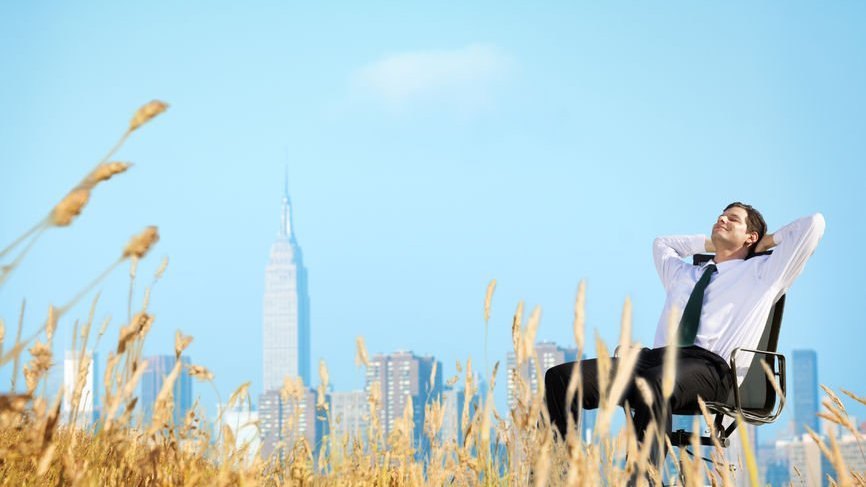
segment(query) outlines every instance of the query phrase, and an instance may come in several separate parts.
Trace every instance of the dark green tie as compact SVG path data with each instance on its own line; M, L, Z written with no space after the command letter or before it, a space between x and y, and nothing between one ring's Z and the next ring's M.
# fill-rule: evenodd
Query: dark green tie
M684 309L678 329L678 344L682 347L693 345L698 329L705 290L709 283L711 276L717 269L716 265L709 264L695 286Z

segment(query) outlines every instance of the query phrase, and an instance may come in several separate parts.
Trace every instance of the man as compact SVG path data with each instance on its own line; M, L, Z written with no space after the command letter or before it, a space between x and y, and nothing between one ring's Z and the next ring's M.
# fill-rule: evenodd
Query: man
M653 253L656 267L667 295L655 337L653 349L645 348L640 351L632 378L619 403L626 401L634 408L634 422L639 441L644 442L644 432L653 417L658 418L660 428L670 433L672 410L697 408L698 395L706 401L725 402L732 387L728 361L733 348L756 348L771 308L801 272L820 241L825 227L823 216L819 213L799 219L783 227L773 234L766 234L766 224L760 213L749 205L736 202L727 206L712 228L711 239L701 235L660 237L654 240ZM577 410L576 400L568 409L565 404L567 387L575 361L550 368L545 375L546 401L551 420L564 438L566 431L566 409L575 415ZM667 348L670 313L682 313L673 342L677 344L678 357L673 392L667 405L662 404L663 359ZM600 394L596 359L581 362L584 410L598 408ZM683 258L702 252L715 252L714 259L701 266L688 265ZM642 377L648 384L653 400L651 406L646 404L634 381L634 377ZM748 357L738 358L738 385L748 370ZM652 463L664 458L655 442L650 439ZM774 247L772 255L754 255ZM612 367L615 374L618 359L612 358Z

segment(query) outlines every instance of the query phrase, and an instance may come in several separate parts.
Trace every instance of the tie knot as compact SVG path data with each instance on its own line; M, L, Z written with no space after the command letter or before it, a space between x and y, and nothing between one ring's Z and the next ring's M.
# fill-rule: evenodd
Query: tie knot
M708 264L704 269L704 271L700 279L702 281L705 283L708 283L711 277L717 270L717 266L714 264Z

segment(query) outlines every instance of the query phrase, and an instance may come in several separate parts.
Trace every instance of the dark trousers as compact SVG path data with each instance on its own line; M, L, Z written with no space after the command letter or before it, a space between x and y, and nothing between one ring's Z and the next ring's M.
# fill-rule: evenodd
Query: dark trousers
M668 434L671 429L671 414L678 411L687 413L699 410L698 395L706 401L726 402L732 386L729 366L723 359L714 353L697 346L679 348L673 392L666 408L662 401L663 362L667 346L654 349L645 348L640 351L634 370L619 404L624 404L626 400L634 410L633 420L638 438L645 448L644 433L649 424L655 417L657 426ZM566 391L575 361L550 368L545 374L546 402L551 421L564 439L567 427L566 409L570 410L575 422L577 413L577 393L570 408L566 408ZM597 359L588 359L581 362L581 373L583 393L582 404L583 409L594 409L599 407L600 396L598 376ZM653 398L653 407L647 405L635 384L635 377L641 377L646 380ZM661 449L651 437L651 461L655 463L666 455L666 445L661 445ZM618 358L612 358L609 384L614 380L618 364Z

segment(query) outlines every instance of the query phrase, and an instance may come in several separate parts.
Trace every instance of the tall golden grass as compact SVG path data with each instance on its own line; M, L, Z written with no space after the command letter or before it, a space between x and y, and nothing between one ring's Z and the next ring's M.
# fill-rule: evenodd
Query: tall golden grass
M0 395L0 478L4 485L361 485L621 485L633 477L639 486L684 479L686 485L734 485L736 478L718 441L711 450L712 465L671 449L673 471L649 462L649 449L640 446L630 420L618 431L611 431L612 418L620 410L619 401L631 378L638 351L631 341L631 302L624 301L619 347L620 364L613 377L605 343L596 337L602 392L597 423L590 443L578 437L580 426L570 417L564 442L554 435L545 406L543 380L536 391L512 369L518 400L515 409L499 412L492 400L500 364L487 368L487 337L495 280L488 286L484 303L486 395L480 396L470 358L446 384L457 387L461 372L465 403L458 421L463 440L459 443L441 431L447 406L440 397L426 402L423 434L429 442L425 455L419 457L410 398L401 417L387 436L378 414L382 406L381 384L374 383L367 394L369 424L363 435L326 435L319 445L310 445L299 433L301 407L306 388L299 378L286 377L280 393L293 412L283 436L276 453L266 457L249 441L237 445L237 429L217 419L215 431L197 401L180 425L173 420L173 386L184 364L178 360L157 395L150 424L142 424L135 392L147 365L141 358L142 346L155 320L148 310L149 294L167 268L164 259L144 293L143 306L132 312L132 296L137 266L159 239L157 227L147 227L127 243L115 261L64 305L49 308L44 323L31 335L23 337L23 303L12 347L5 351L6 323L0 319L0 367L12 366L12 392ZM97 422L87 427L75 426L89 365L88 345L99 296L94 297L87 320L74 330L72 347L80 356L74 390L60 390L53 398L38 392L53 364L52 341L67 312L125 260L130 262L129 313L121 326L115 351L109 354L102 380L101 411ZM130 135L167 109L165 102L153 101L140 108L115 146L49 213L0 252L0 259L19 251L2 270L0 285L13 273L34 243L48 228L69 226L83 210L97 186L128 170L130 163L108 162ZM543 376L535 350L535 339L541 320L540 308L533 309L524 325L524 304L519 302L512 323L512 339L518 370L531 361L539 378ZM866 485L863 472L850 471L841 455L834 431L826 440L810 432L839 475L832 480L839 486ZM855 435L862 451L862 437L837 394L827 388L821 418ZM575 301L573 331L579 357L585 351L585 282L580 283ZM329 422L333 420L326 397L329 375L326 363L320 362L316 409ZM221 412L251 401L248 381L231 394ZM663 393L667 400L674 385L675 356L666 359ZM744 441L748 480L754 486L758 481L753 447ZM196 379L213 385L214 375L203 365L189 365L187 372ZM582 402L582 384L575 373L567 385L567 399ZM363 338L356 338L356 365L371 366ZM177 330L174 346L178 359L194 339ZM61 398L71 397L72 419L61 422ZM24 386L20 392L16 383L25 348L30 356L23 368ZM97 346L110 324L105 319L95 336ZM651 401L648 385L639 379L636 386ZM648 434L669 442L653 423ZM866 399L842 389L849 398L866 405ZM703 417L712 428L711 416L701 401ZM698 450L698 437L693 437L693 449ZM697 416L694 431L700 431Z

